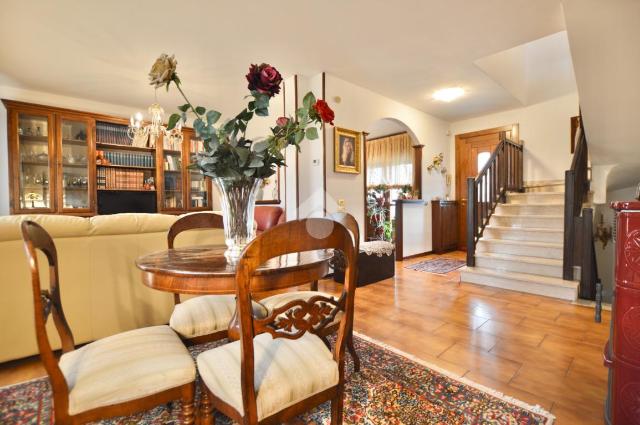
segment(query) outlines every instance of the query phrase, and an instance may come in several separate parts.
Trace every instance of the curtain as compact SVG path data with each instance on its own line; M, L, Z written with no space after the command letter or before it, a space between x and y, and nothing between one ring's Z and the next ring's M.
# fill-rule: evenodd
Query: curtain
M413 185L413 152L411 139L407 133L367 141L367 186L373 186L381 184L391 186Z

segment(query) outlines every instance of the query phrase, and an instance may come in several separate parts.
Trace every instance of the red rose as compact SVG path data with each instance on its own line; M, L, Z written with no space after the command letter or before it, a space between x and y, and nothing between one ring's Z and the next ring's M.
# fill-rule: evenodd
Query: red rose
M250 67L249 72L246 76L248 83L248 89L251 91L257 91L261 93L266 94L272 97L280 92L280 85L282 81L282 76L275 68L267 64L264 63L260 65L252 64Z
M281 127L285 127L289 122L289 118L285 117L279 117L276 121L277 126Z
M329 106L326 101L319 99L313 106L313 108L322 121L329 124L334 125L333 121L335 118L335 114L333 110Z

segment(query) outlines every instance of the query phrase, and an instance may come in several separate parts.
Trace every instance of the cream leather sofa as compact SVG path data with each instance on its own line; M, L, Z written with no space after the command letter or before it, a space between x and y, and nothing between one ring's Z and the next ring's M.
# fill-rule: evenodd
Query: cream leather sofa
M169 228L179 217L160 214L118 214L88 218L53 215L0 216L0 362L38 354L35 335L31 281L20 230L20 223L27 219L34 220L43 226L53 237L58 253L62 304L77 344L90 341L124 331L145 326L167 323L173 308L172 294L152 290L143 285L135 261L138 256L166 248L166 235ZM223 230L186 231L176 239L176 245L224 244ZM50 318L50 333L56 349L60 346ZM44 256L39 261L43 273L42 282L48 282Z

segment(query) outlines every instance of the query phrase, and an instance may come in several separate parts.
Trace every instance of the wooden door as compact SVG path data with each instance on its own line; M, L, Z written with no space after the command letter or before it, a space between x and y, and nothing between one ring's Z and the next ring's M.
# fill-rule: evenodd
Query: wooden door
M466 181L468 177L476 177L503 137L514 141L518 141L518 124L510 126L506 126L469 133L461 134L455 136L456 142L456 198L458 201L458 212L457 216L458 220L458 247L462 250L466 250L466 231L467 183Z

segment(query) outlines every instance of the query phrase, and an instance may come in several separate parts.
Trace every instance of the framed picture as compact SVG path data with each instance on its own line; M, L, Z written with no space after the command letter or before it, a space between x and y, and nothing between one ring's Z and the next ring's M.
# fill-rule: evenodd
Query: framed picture
M362 137L362 133L356 131L335 127L334 130L334 171L341 173L359 174L361 169Z

